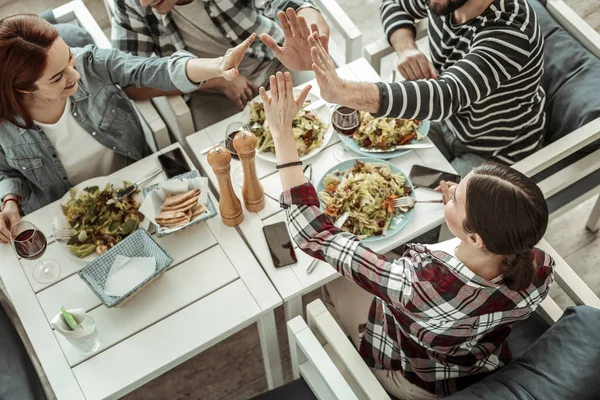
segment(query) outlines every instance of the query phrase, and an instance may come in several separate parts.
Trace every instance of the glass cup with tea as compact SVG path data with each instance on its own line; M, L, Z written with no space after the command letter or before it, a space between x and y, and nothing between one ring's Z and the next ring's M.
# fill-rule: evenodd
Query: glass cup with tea
M244 123L239 122L235 122L228 125L225 136L225 146L230 152L233 159L239 160L237 152L233 145L233 138L241 131L248 131L249 129L248 125ZM231 169L233 180L240 188L243 184L243 171L240 164L235 164Z
M334 148L334 157L340 161L345 161L357 157L354 153L349 150L345 143L345 140L352 140L352 135L359 129L361 122L360 111L344 106L337 106L334 110L332 116L332 125L336 132L342 137L341 143Z
M11 231L11 244L15 253L24 260L36 260L43 256L47 247L47 239L43 232L33 224L27 221L21 221L12 226ZM33 268L33 277L37 282L45 284L54 281L58 276L60 272L60 268L57 262L50 260L42 260Z

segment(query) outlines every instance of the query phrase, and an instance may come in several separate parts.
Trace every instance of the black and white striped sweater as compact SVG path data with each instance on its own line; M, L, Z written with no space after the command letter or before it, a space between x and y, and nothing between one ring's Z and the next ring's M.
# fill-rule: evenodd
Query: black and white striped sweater
M438 16L431 13L423 0L383 0L380 9L384 29L388 37L399 28L414 27L415 19L429 18L428 34L432 61L439 74L439 80L408 81L401 83L379 83L381 103L378 115L423 120L445 121L451 131L469 148L474 152L511 164L532 153L543 139L545 93L540 85L543 69L543 37L534 11L525 0L496 0L479 16L461 25L454 24L451 16Z

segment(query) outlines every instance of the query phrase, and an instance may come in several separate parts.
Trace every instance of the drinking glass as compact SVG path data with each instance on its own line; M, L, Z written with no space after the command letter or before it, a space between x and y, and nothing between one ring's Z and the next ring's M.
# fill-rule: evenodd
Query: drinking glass
M332 126L339 135L351 138L360 126L361 121L360 112L357 110L343 106L337 106L334 110L332 116ZM357 157L354 153L349 150L344 141L346 139L342 138L341 143L334 148L334 155L337 160L344 161Z
M47 240L43 232L32 223L27 221L21 221L11 227L11 244L15 253L20 257L27 260L36 260L43 256L47 247ZM58 277L60 270L59 264L51 260L42 260L33 268L33 276L36 281L43 284L52 282Z
M249 127L244 123L238 122L234 122L229 124L226 130L225 139L225 146L231 153L232 158L239 160L238 154L233 145L233 139L237 134L239 132L244 130L248 131ZM243 187L243 171L241 166L238 162L231 166L231 172L233 180L238 186Z

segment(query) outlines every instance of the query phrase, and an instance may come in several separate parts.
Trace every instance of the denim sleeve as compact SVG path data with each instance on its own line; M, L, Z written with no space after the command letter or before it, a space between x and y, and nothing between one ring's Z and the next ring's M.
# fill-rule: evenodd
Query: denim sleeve
M29 200L30 190L29 185L20 172L8 165L4 151L0 150L0 201L6 196L10 194L16 195L20 197L21 208Z
M309 4L314 5L314 2L311 0L269 0L263 3L263 7L265 7L264 11L264 15L268 18L275 20L277 20L277 15L279 11L285 11L289 8L296 9L305 4Z
M185 51L177 51L169 57L139 57L113 49L101 49L91 45L81 49L73 49L73 53L77 55L77 66L93 73L100 79L110 81L122 87L130 86L143 87L148 87L166 91L177 90L187 93L198 89L200 85L192 82L188 79L186 72L186 65L189 60L197 57Z

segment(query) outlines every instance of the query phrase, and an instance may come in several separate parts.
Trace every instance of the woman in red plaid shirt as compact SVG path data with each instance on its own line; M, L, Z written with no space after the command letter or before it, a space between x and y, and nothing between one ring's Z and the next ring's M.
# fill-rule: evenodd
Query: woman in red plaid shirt
M441 181L439 189L443 194L446 223L456 238L436 245L411 244L400 259L389 259L366 248L356 236L336 228L321 209L315 188L304 178L301 164L279 169L283 190L280 201L286 212L290 230L298 246L309 255L328 262L347 279L341 278L325 287L324 296L329 309L359 349L362 356L388 392L401 399L429 399L443 397L466 387L509 362L511 354L506 342L513 323L527 318L547 295L553 278L554 263L550 256L534 247L544 235L548 221L548 209L543 195L533 181L517 171L505 166L485 165L477 168L457 184ZM303 104L310 87L304 89L298 99L294 99L290 74L279 74L270 78L271 98L262 87L260 91L275 144L278 165L299 161L291 121Z

